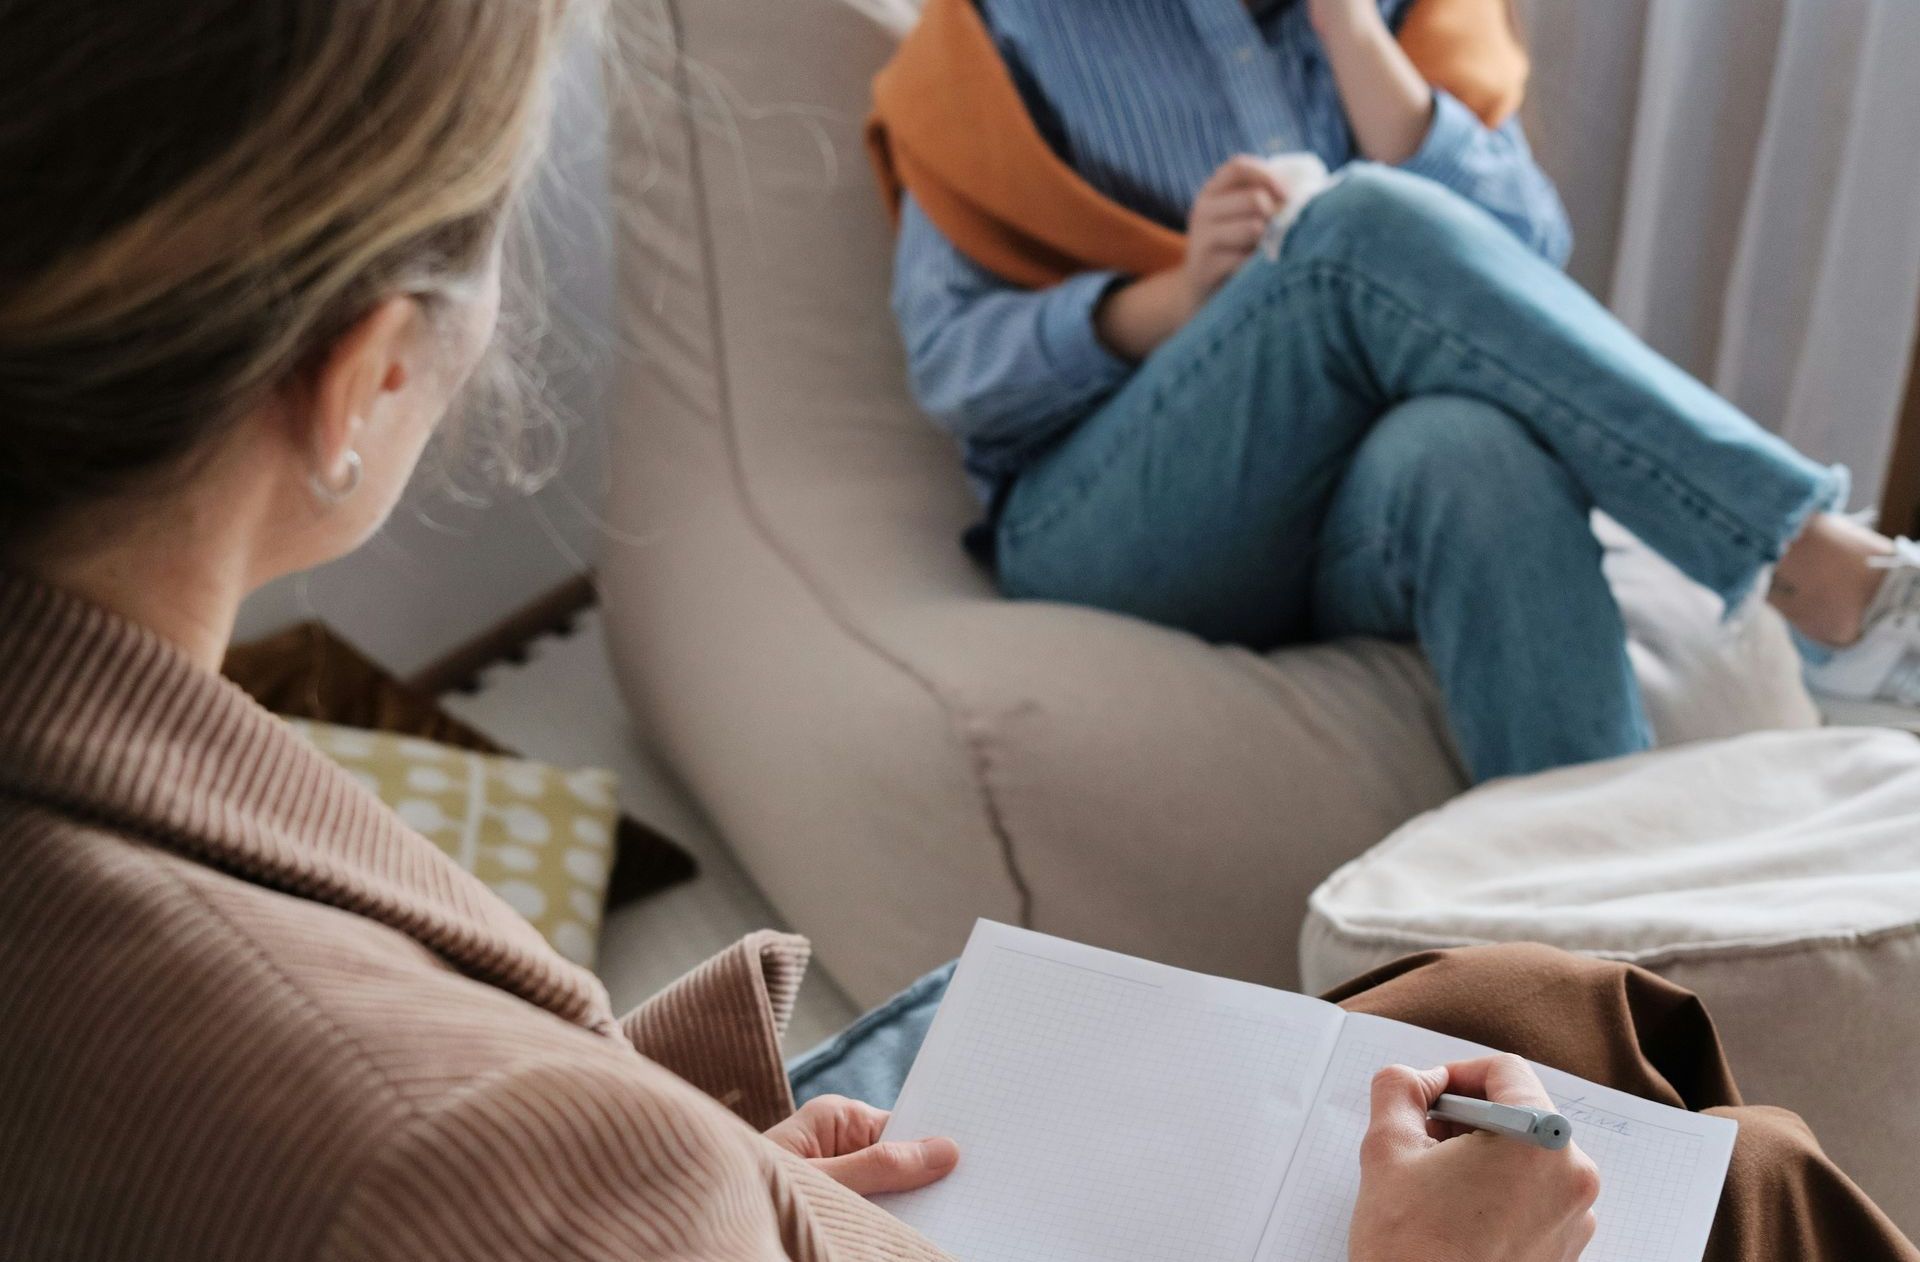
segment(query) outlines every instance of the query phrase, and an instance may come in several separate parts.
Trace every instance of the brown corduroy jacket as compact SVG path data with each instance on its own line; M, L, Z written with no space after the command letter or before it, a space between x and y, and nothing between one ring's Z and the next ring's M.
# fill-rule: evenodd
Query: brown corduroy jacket
M803 940L756 934L618 1023L597 980L552 952L530 926L247 696L140 630L69 597L0 575L0 1260L205 1260L676 1262L920 1262L945 1257L922 1237L760 1136L791 1107L777 1044L807 957ZM1630 966L1519 945L1411 955L1331 995L1345 1006L1498 1046L1661 1102L1734 1116L1741 1129L1707 1262L1920 1262L1920 1254L1832 1163L1796 1116L1743 1105L1704 1009L1690 993Z
M943 1256L922 1238L760 1137L792 1107L777 1044L808 956L803 939L768 933L749 938L620 1022L597 979L556 955L529 925L273 716L148 633L49 588L0 576L0 1256L9 1259L742 1259L931 1259Z

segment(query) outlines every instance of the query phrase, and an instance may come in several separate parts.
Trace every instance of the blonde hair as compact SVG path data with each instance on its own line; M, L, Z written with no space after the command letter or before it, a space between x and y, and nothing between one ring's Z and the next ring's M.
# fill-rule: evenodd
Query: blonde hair
M70 0L8 9L0 51L0 340L0 542L17 543L73 507L126 488L207 446L207 439L299 376L351 324L383 298L406 292L433 304L485 267L545 121L548 78L566 0Z

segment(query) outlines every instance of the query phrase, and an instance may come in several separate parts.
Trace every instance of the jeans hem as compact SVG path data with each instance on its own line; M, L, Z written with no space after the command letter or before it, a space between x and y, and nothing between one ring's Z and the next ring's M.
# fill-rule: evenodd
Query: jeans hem
M1833 465L1826 468L1826 477L1814 485L1810 492L1784 514L1784 524L1774 540L1746 571L1732 582L1715 591L1724 603L1723 622L1737 621L1760 598L1759 580L1776 563L1814 517L1822 513L1843 510L1851 494L1851 473L1845 466Z
M798 1088L801 1078L819 1073L843 1063L872 1032L896 1020L901 1012L918 1006L930 992L944 989L951 979L954 965L948 964L920 977L906 989L879 1006L863 1014L852 1023L823 1043L792 1058L784 1065L790 1080Z

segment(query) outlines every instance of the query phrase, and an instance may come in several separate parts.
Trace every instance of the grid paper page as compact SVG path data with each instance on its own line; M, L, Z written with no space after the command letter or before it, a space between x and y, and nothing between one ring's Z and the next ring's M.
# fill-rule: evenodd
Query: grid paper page
M978 927L887 1129L888 1139L946 1133L958 1142L962 1156L956 1173L928 1189L884 1199L887 1208L967 1262L1226 1262L1253 1257L1340 1020L1337 1011L1312 999L1197 975L984 922Z
M1582 1256L1584 1262L1698 1262L1704 1251L1732 1147L1735 1124L1654 1104L1536 1065L1557 1107L1573 1122L1574 1142L1593 1159L1601 1174L1602 1192L1595 1207L1598 1231ZM1350 1014L1330 1064L1306 1134L1296 1154L1260 1256L1260 1262L1346 1262L1348 1226L1359 1187L1358 1151L1369 1120L1371 1075L1388 1064L1432 1065L1487 1055L1490 1049L1402 1023Z

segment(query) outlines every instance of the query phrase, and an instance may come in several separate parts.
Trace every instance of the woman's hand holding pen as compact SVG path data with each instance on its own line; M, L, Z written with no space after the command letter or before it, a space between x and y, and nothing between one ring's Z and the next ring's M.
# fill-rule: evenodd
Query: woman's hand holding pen
M1551 1109L1554 1104L1528 1063L1514 1056L1499 1056L1422 1071L1396 1065L1383 1070L1373 1080L1371 1123L1361 1150L1362 1182L1350 1231L1349 1262L1575 1262L1591 1240L1597 1224L1592 1209L1599 1192L1598 1170L1574 1143L1557 1152L1492 1134L1465 1131L1427 1119L1428 1108L1447 1091L1502 1103Z
M1186 258L1179 267L1127 283L1111 292L1095 314L1096 330L1104 343L1117 354L1132 361L1140 361L1186 324L1256 249L1268 223L1286 202L1285 190L1266 164L1250 155L1239 155L1222 164L1200 190L1188 217Z

